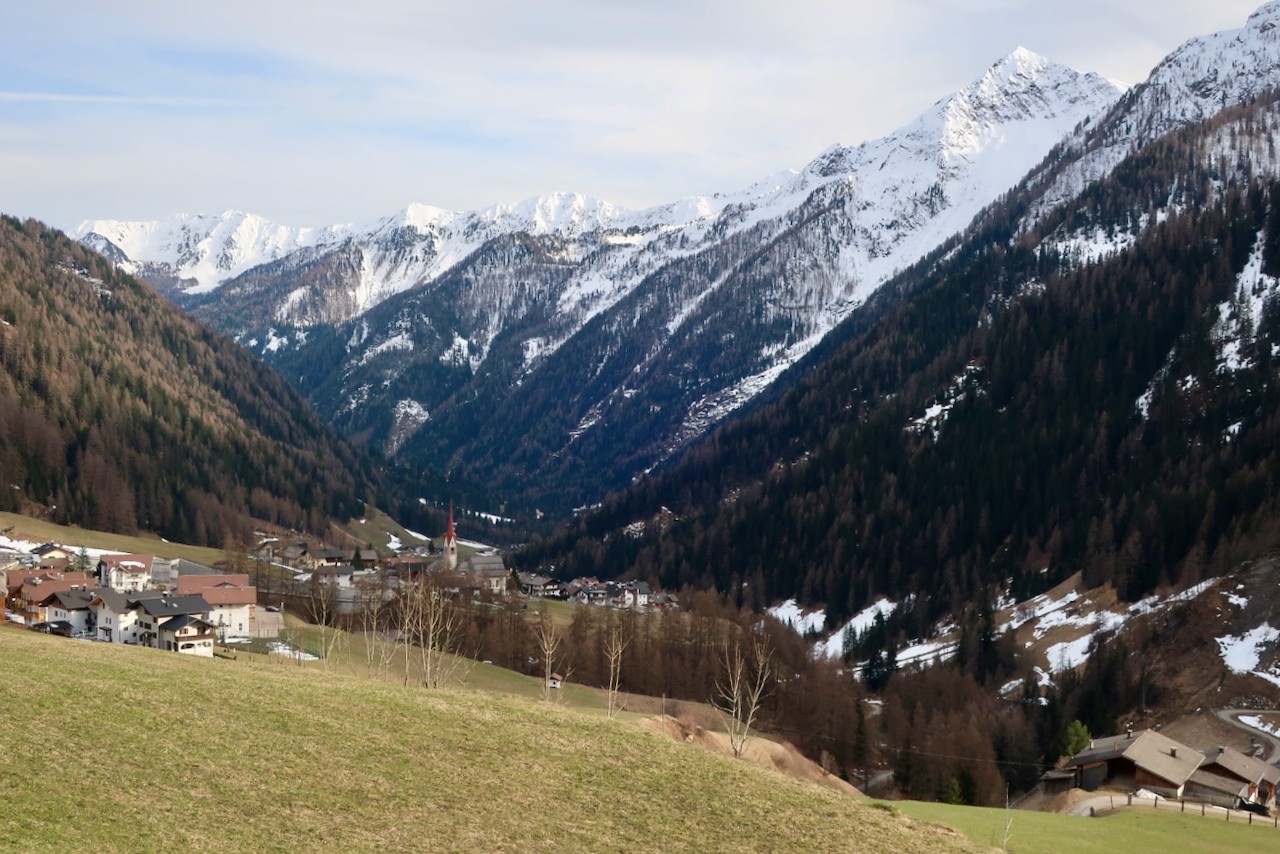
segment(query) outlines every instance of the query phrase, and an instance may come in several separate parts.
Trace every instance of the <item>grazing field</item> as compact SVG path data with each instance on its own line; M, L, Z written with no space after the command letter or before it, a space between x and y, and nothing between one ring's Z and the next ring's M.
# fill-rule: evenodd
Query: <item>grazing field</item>
M243 656L236 661L197 659L151 650L73 641L16 630L0 630L0 716L6 736L0 766L0 849L28 851L94 850L289 851L738 851L975 851L987 848L951 831L870 807L853 798L660 738L634 723L515 696L466 690L429 691Z
M952 806L942 804L904 801L888 803L890 807L904 814L927 822L945 825L958 829L976 843L999 850L1004 844L1007 826L1007 850L1016 854L1112 854L1116 852L1168 852L1189 851L1222 854L1280 850L1280 830L1273 828L1270 820L1250 826L1235 818L1228 824L1220 814L1216 817L1202 817L1197 813L1160 812L1148 809L1122 809L1104 817L1092 818L1028 811Z

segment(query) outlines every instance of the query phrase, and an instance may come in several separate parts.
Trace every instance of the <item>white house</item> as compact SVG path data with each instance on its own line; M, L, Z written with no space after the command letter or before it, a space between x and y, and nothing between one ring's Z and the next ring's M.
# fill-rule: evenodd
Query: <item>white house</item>
M119 592L130 593L139 592L151 586L154 556L149 554L118 554L103 556L98 562L98 576L101 584Z
M257 592L255 587L249 584L248 574L226 574L222 575L205 575L177 576L177 594L182 595L201 595L210 607L207 619L215 628L218 641L248 639L257 636Z
M216 625L194 614L182 614L160 621L156 645L157 648L181 653L207 657L213 657Z
M135 606L140 597L148 596L157 598L163 595L161 591L144 591L140 594L128 595L109 589L98 589L90 606L94 613L96 637L100 641L114 643L137 645L141 643L139 636L138 613Z
M74 587L69 590L50 593L40 604L47 609L46 619L50 627L59 626L66 630L57 633L75 636L82 636L90 632L93 628L94 611L89 607L99 588Z
M211 608L201 595L164 595L136 600L132 607L137 613L137 637L140 644L159 649L190 654L212 656L216 627L206 619Z

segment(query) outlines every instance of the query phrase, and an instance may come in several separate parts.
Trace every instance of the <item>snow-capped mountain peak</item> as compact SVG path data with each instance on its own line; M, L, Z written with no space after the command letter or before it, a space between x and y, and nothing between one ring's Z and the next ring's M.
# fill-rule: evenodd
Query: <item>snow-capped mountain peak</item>
M557 192L526 199L515 203L494 205L476 214L477 218L509 231L524 231L534 234L558 233L570 236L593 231L613 224L625 213L624 209L602 200L576 193Z
M171 279L187 280L177 297L222 287L199 307L204 316L274 360L314 339L307 327L347 324L337 335L347 343L341 367L297 357L307 371L332 372L328 401L314 402L345 429L365 430L352 413L389 425L415 406L432 413L430 430L448 430L450 407L473 397L456 383L486 383L484 394L516 395L544 381L576 393L542 443L552 450L564 441L564 419L576 420L568 442L598 447L605 432L642 421L654 427L648 452L658 458L748 401L892 276L968 225L979 211L1018 181L1078 122L1108 108L1121 92L1099 76L1079 73L1020 48L892 135L853 147L832 146L800 170L782 170L736 192L690 197L637 212L579 193L558 192L462 213L416 204L371 225L295 230L237 213L159 223L84 223L76 236L134 264L150 262ZM372 438L404 455L415 453L414 437L404 431Z

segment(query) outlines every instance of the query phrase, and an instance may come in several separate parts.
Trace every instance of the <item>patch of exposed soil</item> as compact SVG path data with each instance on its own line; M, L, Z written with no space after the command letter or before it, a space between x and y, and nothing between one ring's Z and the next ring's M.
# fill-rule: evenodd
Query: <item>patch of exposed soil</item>
M839 792L857 797L865 797L858 789L839 777L826 771L820 766L804 756L791 743L774 741L754 736L748 743L742 760L797 778L810 781ZM666 714L642 719L641 723L645 728L676 741L694 745L727 757L734 756L728 734L711 730L694 723L687 723Z

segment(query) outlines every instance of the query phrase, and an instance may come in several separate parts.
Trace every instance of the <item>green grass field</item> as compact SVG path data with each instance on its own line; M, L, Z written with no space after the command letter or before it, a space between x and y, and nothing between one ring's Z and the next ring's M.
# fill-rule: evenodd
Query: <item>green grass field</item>
M907 801L885 803L908 816L927 822L956 828L978 844L999 850L1004 843L1006 824L1012 822L1008 827L1007 851L1017 854L1113 854L1117 852L1214 852L1222 854L1280 850L1280 830L1274 829L1270 821L1250 826L1235 818L1229 823L1222 818L1202 817L1197 813L1162 812L1145 808L1123 809L1103 817L1089 818L1028 811L949 806L942 804Z
M29 851L707 851L977 851L987 847L830 791L649 734L634 723L515 696L469 690L429 691L243 656L235 661L198 659L150 650L79 642L6 628L0 632L0 715L5 739L0 768L0 850Z
M52 542L120 552L152 554L165 558L182 558L206 565L210 565L225 558L223 550L168 542L153 536L126 536L58 525L14 513L0 512L0 529L14 527L7 537L40 543Z

